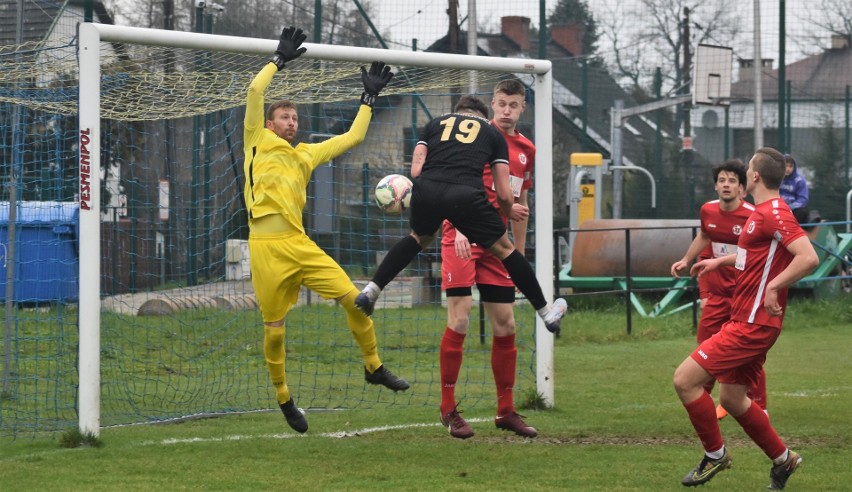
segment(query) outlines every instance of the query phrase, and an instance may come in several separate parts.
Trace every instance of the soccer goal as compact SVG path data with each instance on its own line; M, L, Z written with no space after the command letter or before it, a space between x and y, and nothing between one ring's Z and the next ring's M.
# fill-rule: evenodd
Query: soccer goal
M263 360L262 327L248 277L246 217L242 205L242 112L248 83L277 46L278 41L81 23L79 30L79 196L79 428L96 436L102 426L273 407L274 399ZM383 252L408 230L406 216L385 214L372 203L372 188L386 174L407 172L418 129L432 118L450 110L452 95L467 91L474 70L480 93L487 102L494 82L516 76L529 86L534 99L528 124L537 147L534 220L535 268L547 298L553 298L551 77L549 61L385 50L306 43L307 53L274 78L266 102L287 97L299 104L301 140L317 141L346 130L354 117L361 88L359 66L379 59L393 66L396 75L379 100L367 137L361 145L316 172L310 186L305 222L309 235L339 262L359 286L370 276ZM437 352L446 319L439 288L438 250L427 251L384 293L374 317L381 357L413 387L400 395L364 385L360 355L347 329L342 309L305 291L287 320L287 379L301 406L312 408L346 408L379 405L437 405L440 387ZM518 305L518 395L534 390L553 404L553 339L529 307ZM480 343L474 308L458 392L466 406L493 405L494 393L489 361L490 327Z

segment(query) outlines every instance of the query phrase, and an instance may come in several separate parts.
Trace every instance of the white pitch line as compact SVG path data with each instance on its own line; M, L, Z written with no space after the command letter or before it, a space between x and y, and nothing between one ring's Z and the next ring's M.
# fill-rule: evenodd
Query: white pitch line
M329 432L317 434L311 434L303 435L294 433L278 434L256 435L235 435L220 437L203 438L199 437L189 438L179 438L167 439L157 442L149 441L141 443L144 445L153 445L160 444L164 445L185 444L208 442L217 442L236 441L260 439L282 439L314 437L333 438L342 438L353 437L371 433L415 428L438 427L443 425L437 423L421 423L381 426L345 431ZM477 418L472 419L468 419L468 422L485 422L490 419Z

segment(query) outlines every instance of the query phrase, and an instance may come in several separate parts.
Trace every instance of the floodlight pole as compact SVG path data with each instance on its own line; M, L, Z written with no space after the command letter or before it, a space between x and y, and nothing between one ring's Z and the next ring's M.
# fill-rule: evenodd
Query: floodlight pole
M641 114L692 101L692 94L685 94L624 109L622 100L616 100L614 105L611 109L611 141L612 145L611 160L611 165L605 167L604 172L608 173L612 170L618 175L614 175L613 206L613 219L621 219L623 189L621 182L621 170L635 169L643 172L651 177L652 189L655 185L653 175L645 169L637 166L623 166L623 151L622 128L627 118ZM652 208L656 207L655 196L652 196Z
M763 63L761 49L761 25L760 4L759 0L753 0L753 17L754 33L753 37L754 57L754 87L755 91L754 108L754 149L762 148L764 144L763 121L763 101L762 84ZM779 99L781 98L781 94L779 94Z

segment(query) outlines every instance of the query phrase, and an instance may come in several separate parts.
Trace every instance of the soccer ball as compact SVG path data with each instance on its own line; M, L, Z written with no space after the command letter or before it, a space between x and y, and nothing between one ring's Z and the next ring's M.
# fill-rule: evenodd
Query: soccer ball
M387 213L401 213L409 208L411 199L412 187L412 182L405 176L398 174L392 174L382 178L376 187L375 194L376 203L381 209Z

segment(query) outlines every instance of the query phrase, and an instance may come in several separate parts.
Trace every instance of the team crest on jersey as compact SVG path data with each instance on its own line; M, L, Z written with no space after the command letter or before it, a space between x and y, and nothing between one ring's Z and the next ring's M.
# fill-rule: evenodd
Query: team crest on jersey
M733 234L738 236L740 235L742 231L742 227L739 225L734 225L732 229Z
M521 151L518 155L519 162L524 165L528 164L527 163L527 156L522 152Z
M752 234L755 228L755 223L756 222L752 221L748 224L747 231L750 234Z

